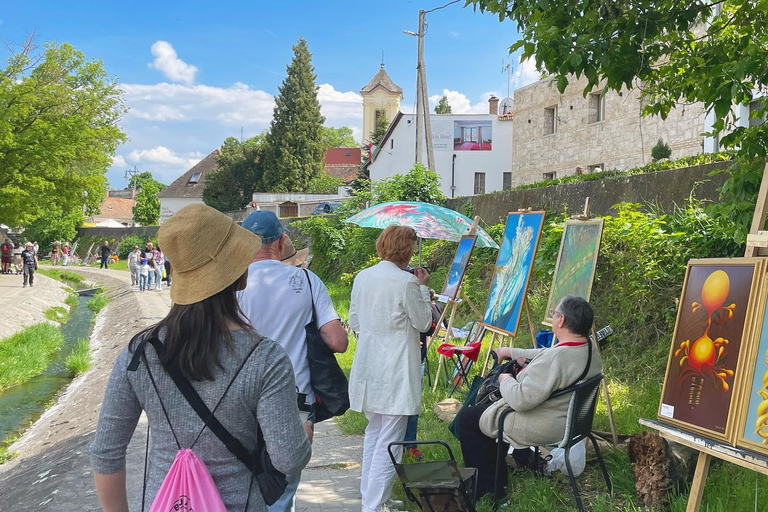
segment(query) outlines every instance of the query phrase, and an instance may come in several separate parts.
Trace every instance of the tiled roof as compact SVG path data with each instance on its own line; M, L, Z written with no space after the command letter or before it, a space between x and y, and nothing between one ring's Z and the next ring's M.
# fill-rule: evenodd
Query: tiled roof
M366 86L361 91L361 93L371 93L376 87L381 87L390 92L402 94L402 88L394 83L386 72L382 63L381 68Z
M361 160L361 148L328 148L325 155L324 162L324 166L335 165L358 165Z
M93 220L97 222L108 219L113 219L117 221L132 221L133 217L132 209L133 207L133 199L114 197L106 197L100 206L100 214L94 215Z
M216 149L204 158L163 190L156 195L160 198L202 198L203 190L205 187L205 174L217 168L217 158L221 153L219 149ZM196 182L191 181L192 177L199 172Z

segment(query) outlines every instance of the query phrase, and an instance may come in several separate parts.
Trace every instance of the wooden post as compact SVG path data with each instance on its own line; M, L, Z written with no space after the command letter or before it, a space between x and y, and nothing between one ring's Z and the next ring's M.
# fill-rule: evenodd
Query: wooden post
M604 395L605 402L611 430L612 438L614 446L618 446L618 436L612 409L608 386L607 377L604 377L601 383ZM599 343L597 339L596 331L593 324L592 331L592 343L594 344L594 348L600 353Z
M494 347L495 341L497 335L497 331L492 331L492 335L489 346L486 356L481 376L484 377L487 375L487 371L488 365L490 358L490 354Z
M470 300L462 288L461 295L464 301L468 304L470 308L476 316L480 319L484 317L483 313L481 313L474 303Z
M699 452L698 458L690 493L686 509L686 512L698 512L701 506L702 499L709 467L711 459L710 455L704 452Z

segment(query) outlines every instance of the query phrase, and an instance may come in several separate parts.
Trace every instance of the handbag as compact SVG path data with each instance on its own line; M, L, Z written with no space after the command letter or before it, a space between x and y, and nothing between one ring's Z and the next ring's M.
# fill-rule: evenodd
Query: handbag
M311 281L309 273L306 269L302 269L308 281L312 306L312 317L310 322L305 326L307 353L310 375L310 383L314 391L316 399L315 406L315 423L320 422L345 413L350 407L347 378L337 361L334 353L327 345L321 337L317 323L317 318Z
M491 351L494 361L494 365L478 389L476 404L481 405L485 403L495 402L501 399L499 379L499 375L504 374L510 374L516 377L519 372L530 362L530 359L526 359L524 364L520 364L516 358L508 362L499 364L497 353Z
M221 424L204 402L187 378L177 368L170 371L166 370L178 389L206 426L226 447L239 460L251 471L258 485L266 505L272 505L282 496L288 484L285 475L274 468L266 448L261 428L257 425L257 444L255 450L251 452ZM138 344L127 371L136 371L142 354L147 343L151 343L160 357L165 347L156 336L143 340ZM235 374L225 391L224 396L249 358L263 338L260 338L248 354ZM146 478L146 460L145 462L145 480Z

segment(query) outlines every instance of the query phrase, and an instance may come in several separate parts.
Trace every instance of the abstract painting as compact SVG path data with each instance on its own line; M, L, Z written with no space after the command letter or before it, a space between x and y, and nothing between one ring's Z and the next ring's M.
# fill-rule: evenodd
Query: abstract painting
M745 353L745 361L744 374L745 380L744 392L748 393L743 400L744 409L741 415L740 433L737 445L768 456L768 304L766 300L766 293L768 289L768 279L763 284L762 294L758 301L759 313L755 319L755 325L758 329L753 337L756 341L751 351Z
M595 272L600 245L603 225L603 219L594 219L586 221L572 220L566 221L561 241L560 250L555 269L544 321L544 325L551 325L552 316L557 305L564 296L571 295L589 300Z
M488 300L485 310L483 322L487 328L512 336L516 336L531 271L542 229L545 211L509 213L502 242L496 262Z
M458 245L457 250L450 268L444 285L440 295L453 299L457 297L464 274L477 239L476 235L468 235L461 238Z
M743 378L743 353L748 353L753 330L751 326L764 262L756 258L693 260L689 262L679 304L676 325L670 350L658 416L659 420L725 442L733 442L739 401L733 397L738 396Z

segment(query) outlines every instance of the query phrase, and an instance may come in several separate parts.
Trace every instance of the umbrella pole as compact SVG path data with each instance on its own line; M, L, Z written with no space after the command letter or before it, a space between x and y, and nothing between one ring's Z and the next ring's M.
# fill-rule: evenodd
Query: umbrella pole
M419 252L419 266L421 266L422 260L421 262L422 252L422 238L420 237L418 238Z

